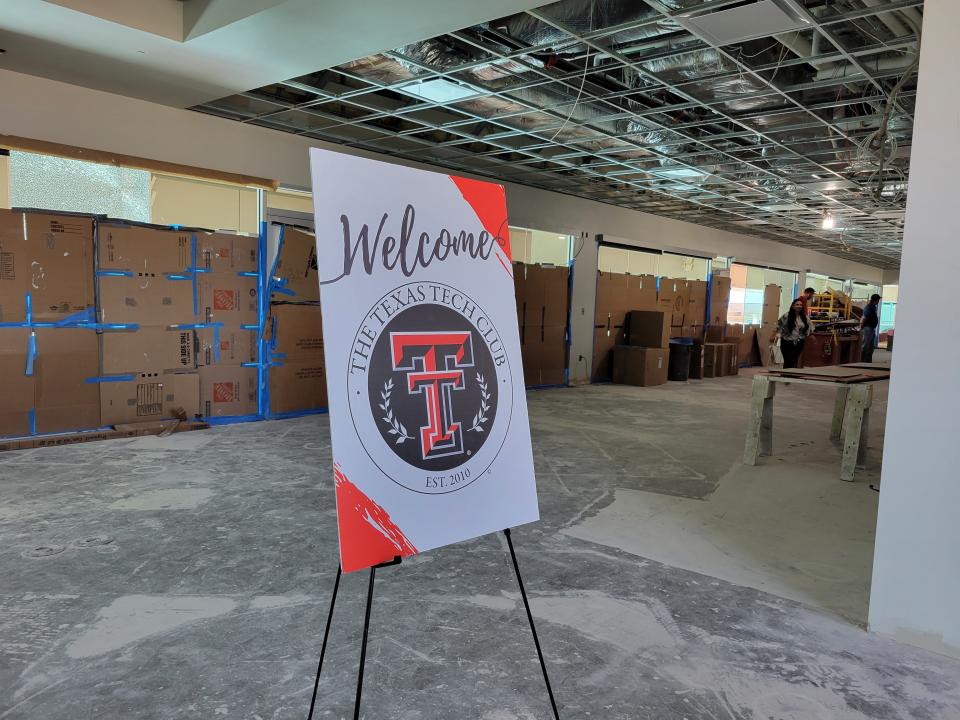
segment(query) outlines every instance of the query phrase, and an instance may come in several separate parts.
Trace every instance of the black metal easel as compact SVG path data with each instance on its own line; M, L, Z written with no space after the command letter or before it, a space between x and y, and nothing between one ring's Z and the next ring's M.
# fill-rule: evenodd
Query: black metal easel
M559 715L534 621L520 571L518 562L512 540L510 528L503 531L506 537L530 627L540 663L547 692L555 720L559 720ZM361 703L363 678L370 621L374 590L375 573L377 569L401 564L401 556L396 556L393 560L371 567L367 597L354 709L354 720L359 720ZM328 642L334 609L343 568L338 565L337 572L325 629L315 681L307 720L312 720L315 707L324 657Z

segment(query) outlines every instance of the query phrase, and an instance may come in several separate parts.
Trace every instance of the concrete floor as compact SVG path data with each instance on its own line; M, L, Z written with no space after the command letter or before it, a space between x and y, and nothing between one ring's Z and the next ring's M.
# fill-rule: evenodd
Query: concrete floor
M748 376L644 389L607 385L529 394L543 520L513 533L564 719L735 720L960 719L960 662L867 634L859 626L865 617L877 497L866 486L877 479L883 397L874 416L871 467L853 485L839 482L839 451L826 439L831 393L792 385L778 394L775 455L753 469L739 465L748 406ZM239 425L171 436L0 454L0 719L151 718L305 718L337 557L327 417L288 421ZM364 697L364 717L379 720L527 720L550 717L538 666L502 538L489 536L415 557L378 574ZM317 718L350 718L367 575L359 572L343 580Z

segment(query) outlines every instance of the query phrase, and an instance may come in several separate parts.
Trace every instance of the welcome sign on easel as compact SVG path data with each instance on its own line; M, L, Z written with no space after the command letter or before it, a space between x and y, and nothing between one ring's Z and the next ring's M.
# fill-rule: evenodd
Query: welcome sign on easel
M310 151L341 561L343 572L365 569L404 556L534 521L539 518L516 313L505 197L503 186L314 149Z

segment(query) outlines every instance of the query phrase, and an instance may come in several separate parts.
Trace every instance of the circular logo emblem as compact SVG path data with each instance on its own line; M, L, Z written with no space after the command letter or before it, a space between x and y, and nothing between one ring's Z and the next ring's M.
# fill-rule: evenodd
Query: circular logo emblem
M379 300L367 315L354 341L348 380L351 414L362 446L378 468L394 482L420 493L444 493L459 490L482 477L502 447L510 422L513 389L509 363L500 337L489 316L464 293L440 283L412 283L396 289Z

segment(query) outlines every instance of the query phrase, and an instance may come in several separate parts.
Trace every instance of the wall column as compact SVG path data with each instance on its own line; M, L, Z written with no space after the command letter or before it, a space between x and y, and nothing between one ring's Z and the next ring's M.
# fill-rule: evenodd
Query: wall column
M927 0L925 5L919 82L913 140L892 375L889 399L869 621L870 630L960 658L960 415L960 332L957 327L960 256L956 217L957 197L956 168L960 166L960 95L957 91L956 48L960 46L960 3L955 0Z

